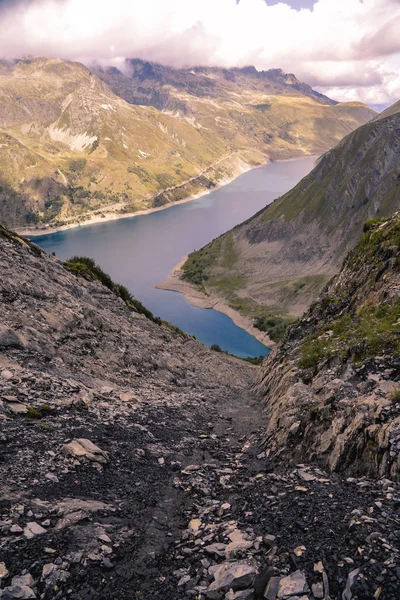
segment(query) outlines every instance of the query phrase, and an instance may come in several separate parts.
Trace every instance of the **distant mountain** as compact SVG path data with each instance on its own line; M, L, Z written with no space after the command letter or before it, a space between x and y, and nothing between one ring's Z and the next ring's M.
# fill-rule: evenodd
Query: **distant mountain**
M278 71L259 74L252 68L226 72L220 69L197 69L192 72L172 70L138 61L131 62L132 75L130 79L113 69L99 73L120 95L129 81L132 105L116 95L107 84L81 64L52 59L36 58L0 64L0 221L12 227L70 224L84 221L94 216L98 219L165 205L207 190L270 158L276 159L320 153L374 114L360 104L335 105L295 79Z
M348 136L332 150L324 155L314 170L293 189L247 221L190 256L183 268L183 277L189 281L227 299L232 307L256 319L256 325L280 337L285 321L301 315L316 297L331 276L338 271L346 254L359 240L365 222L371 218L387 216L400 208L400 103L397 103L373 121L363 126Z

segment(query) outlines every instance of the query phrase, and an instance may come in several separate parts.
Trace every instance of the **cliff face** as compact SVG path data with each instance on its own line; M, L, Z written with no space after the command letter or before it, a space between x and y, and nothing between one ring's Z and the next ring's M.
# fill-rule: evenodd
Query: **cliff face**
M400 214L396 213L388 220L378 220L367 223L361 241L348 255L340 272L329 284L320 297L298 324L292 327L282 343L265 362L259 384L265 402L269 420L266 435L266 445L272 455L288 457L294 461L314 460L331 470L344 471L350 474L400 478Z
M184 266L185 278L196 283L203 281L206 288L227 297L232 305L254 314L289 316L300 316L315 298L332 275L338 271L344 258L360 237L363 225L367 220L379 216L388 216L400 207L400 107L395 105L386 115L365 125L345 138L340 144L322 157L315 169L293 189L247 221L192 255Z

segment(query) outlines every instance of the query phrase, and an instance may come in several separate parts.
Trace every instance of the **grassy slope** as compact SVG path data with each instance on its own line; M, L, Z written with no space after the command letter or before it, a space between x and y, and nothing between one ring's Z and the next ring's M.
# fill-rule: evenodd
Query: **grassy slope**
M293 189L248 221L189 256L187 263L183 267L184 279L218 292L240 311L257 318L260 325L268 330L271 325L268 321L272 316L279 325L279 318L287 319L305 309L318 294L333 273L338 269L343 258L360 237L364 222L377 215L387 216L400 207L400 167L398 159L400 148L396 132L400 116L395 106L387 117L367 124L348 136L322 159L314 170ZM237 258L227 269L224 263L227 252Z
M117 96L95 75L78 63L45 59L20 60L13 66L0 63L0 220L13 227L36 222L46 223L74 221L107 211L128 212L170 203L216 185L220 181L233 176L246 166L260 164L268 156L277 159L321 152L371 116L372 112L361 105L331 105L325 100L278 83L261 85L242 75L226 89L212 84L217 76L214 72L202 77L213 92L194 95L191 87L185 88L184 82L173 93L176 103L188 108L180 112L167 110L163 112L152 106L133 106Z

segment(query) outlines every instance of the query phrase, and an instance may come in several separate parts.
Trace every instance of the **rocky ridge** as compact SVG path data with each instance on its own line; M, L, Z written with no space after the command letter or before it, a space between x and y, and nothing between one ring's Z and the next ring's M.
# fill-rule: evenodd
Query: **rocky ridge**
M400 592L398 507L400 499L398 485L389 479L345 478L305 464L275 467L261 446L266 426L251 388L257 369L243 362L225 357L138 314L98 281L77 277L54 257L46 256L37 246L2 228L0 232L0 563L0 599L35 598L46 600L181 599L214 600L254 599L283 600L329 600L343 596L343 600L396 600Z
M400 308L399 301L400 279L400 213L395 213L390 219L367 222L360 242L347 257L341 271L328 285L319 299L296 325L291 327L283 342L264 363L259 385L261 393L265 397L268 419L266 442L271 455L284 456L295 461L312 460L333 471L344 471L353 475L367 474L374 477L400 478Z

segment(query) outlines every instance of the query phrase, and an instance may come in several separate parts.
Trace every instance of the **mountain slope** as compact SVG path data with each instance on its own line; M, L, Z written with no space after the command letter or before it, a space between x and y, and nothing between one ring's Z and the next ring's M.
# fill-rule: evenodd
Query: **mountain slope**
M360 103L338 103L316 92L309 86L301 82L292 74L285 74L279 69L259 72L253 67L227 69L199 67L191 69L176 69L136 59L126 61L125 74L115 68L97 69L96 72L116 94L135 105L150 105L164 112L180 115L190 122L196 122L202 129L213 130L218 137L234 147L247 147L256 148L274 160L294 156L293 149L299 154L319 154L329 148L350 131L372 118L374 112Z
M165 205L207 190L264 161L270 156L292 156L318 152L330 146L350 130L374 115L362 105L321 105L322 100L296 91L296 103L289 98L291 114L287 114L286 99L277 98L272 111L275 117L260 122L254 115L264 115L263 109L246 108L240 103L229 101L218 118L209 107L212 102L208 97L202 99L204 119L168 111L163 112L151 106L133 106L114 94L105 83L79 63L38 58L0 64L0 220L11 226L75 223L94 216L98 219ZM320 141L316 122L326 127L326 135ZM237 125L231 129L231 122L222 117L231 112ZM309 126L304 123L306 118L311 118Z
M290 457L293 461L315 460L332 470L343 470L356 475L364 474L400 479L400 212L385 220L376 219L367 223L361 241L349 254L339 274L335 277L299 323L291 328L283 342L264 363L259 385L265 400L269 419L265 441L272 454Z
M322 157L315 169L293 189L247 221L190 256L183 268L183 278L197 285L204 285L205 291L226 297L234 308L260 318L258 324L268 330L279 325L284 318L300 316L333 274L338 271L344 257L359 239L364 222L376 216L387 216L400 207L400 112L394 106L392 115L368 123L348 136L332 150Z

